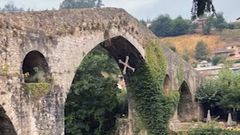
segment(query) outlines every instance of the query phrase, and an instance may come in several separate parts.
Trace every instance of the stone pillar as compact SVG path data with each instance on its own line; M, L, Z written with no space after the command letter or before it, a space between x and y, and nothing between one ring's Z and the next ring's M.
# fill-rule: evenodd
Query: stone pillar
M227 126L233 126L234 124L234 122L233 122L231 113L228 113Z
M178 118L178 112L176 108L176 112L175 110L173 117L172 116L171 120L173 123L180 122Z
M65 99L63 95L63 89L60 87L56 85L52 87L52 89L48 95L43 98L39 101L34 104L32 108L34 120L35 120L35 125L37 129L37 134L35 135L64 135L64 103Z
M124 119L126 118L119 118L116 123L117 123L118 126L115 134L118 135L129 135L129 122L128 118Z
M197 103L197 116L198 116L197 120L199 121L204 120L204 115L203 106L199 103Z
M34 127L34 122L32 122L31 111L32 113L30 103L28 97L24 92L23 86L21 80L22 79L17 76L13 75L9 75L8 80L6 80L7 88L6 90L10 92L12 94L8 95L10 96L7 102L10 104L12 109L10 111L12 112L8 112L6 113L11 113L10 115L8 114L10 118L13 123L15 129L18 135L37 135L33 133ZM11 116L12 113L14 117ZM6 110L8 110L7 107Z
M211 115L210 110L208 110L207 115L206 121L207 123L211 122Z
M134 129L133 129L135 125L134 126L135 121L134 119L136 112L134 105L133 94L129 89L127 93L128 93L128 123L129 121L128 135L133 135L133 133Z

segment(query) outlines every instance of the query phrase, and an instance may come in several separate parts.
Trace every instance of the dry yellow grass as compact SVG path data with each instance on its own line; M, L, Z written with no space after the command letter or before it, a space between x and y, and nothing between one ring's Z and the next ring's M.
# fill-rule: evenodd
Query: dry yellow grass
M206 35L194 34L192 35L186 35L174 37L161 38L160 40L162 44L162 45L166 45L175 46L178 54L182 55L186 53L190 54L193 58L194 56L196 44L200 41L202 41L208 45L208 50L211 55L217 48L223 48L224 46L224 42L221 41L221 36L217 35Z

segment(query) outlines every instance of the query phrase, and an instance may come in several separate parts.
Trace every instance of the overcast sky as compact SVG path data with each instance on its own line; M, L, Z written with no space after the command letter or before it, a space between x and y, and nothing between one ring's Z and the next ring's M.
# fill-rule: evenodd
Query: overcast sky
M168 14L172 17L176 17L180 15L184 17L185 18L190 18L191 14L191 12L192 0L103 0L103 3L108 7L116 7L123 8L138 19L153 19L157 17L158 15L163 14ZM58 9L58 8L60 4L63 0L0 0L0 7L1 7L10 1L12 1L18 7L22 7L26 9L29 8L37 10L53 9L52 8ZM224 14L225 18L229 21L234 21L237 19L236 18L240 17L240 0L213 0L213 2L217 11L221 11L225 13Z

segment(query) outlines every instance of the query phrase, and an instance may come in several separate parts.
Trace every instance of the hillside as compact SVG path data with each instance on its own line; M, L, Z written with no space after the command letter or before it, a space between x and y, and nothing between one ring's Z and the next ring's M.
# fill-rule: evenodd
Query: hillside
M191 63L196 60L194 58L196 44L200 41L202 41L206 43L208 47L209 55L210 56L213 54L216 49L223 48L226 46L231 45L240 45L240 29L236 29L238 30L225 30L222 32L209 35L195 34L189 35L185 35L173 37L160 38L161 44L167 46L172 46L176 48L176 52L181 55L186 55L186 54L190 56L190 59Z

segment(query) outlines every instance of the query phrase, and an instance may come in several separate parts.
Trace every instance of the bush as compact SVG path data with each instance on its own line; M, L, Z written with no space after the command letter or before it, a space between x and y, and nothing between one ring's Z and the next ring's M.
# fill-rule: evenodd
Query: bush
M176 52L176 47L174 46L169 46L170 49L174 52Z
M222 130L220 128L212 127L199 127L201 128L196 128L189 131L189 135L220 135L220 134Z
M217 17L212 19L212 23L213 27L215 27L217 31L221 31L226 28L228 27L228 25L224 17L223 18L223 13L217 13L216 16Z
M219 64L219 61L220 63L223 58L222 56L214 56L212 59L212 64L215 65Z
M207 58L208 53L207 44L202 41L199 41L196 46L195 51L195 58L198 60L206 60Z
M210 122L212 123L203 124L202 123L199 127L191 129L188 134L189 135L239 135L240 133L239 131L234 131L220 128L216 126L215 122Z

